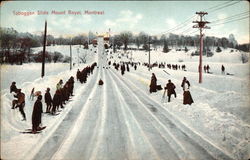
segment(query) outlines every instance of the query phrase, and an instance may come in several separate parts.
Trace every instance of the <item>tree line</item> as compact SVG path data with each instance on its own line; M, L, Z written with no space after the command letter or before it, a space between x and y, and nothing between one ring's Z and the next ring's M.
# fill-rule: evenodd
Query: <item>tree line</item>
M32 50L32 48L37 47L41 47L43 43L43 37L42 33L39 35L31 34L27 32L25 33L20 33L15 30L12 28L1 28L0 26L0 63L21 64L25 62L41 62L42 53L40 51L38 54L34 54ZM55 37L51 35L47 35L47 41L46 46L63 45L68 45L72 44L73 45L84 45L84 48L88 48L87 41L88 41L88 37L83 35L79 35L71 38L67 38L61 37L55 38ZM46 62L67 62L69 61L69 57L65 56L63 56L63 54L59 52L46 52L45 56L46 58ZM89 37L93 39L96 38L94 34L90 32Z
M184 48L188 46L200 47L199 46L199 35L191 36L179 35L171 33L170 33L166 35L164 34L160 36L151 36L144 32L140 32L138 35L134 35L129 31L124 31L126 32L122 32L118 35L114 36L114 44L118 46L118 48L122 46L123 45L125 50L128 49L128 44L135 44L137 47L137 49L148 49L148 45L151 44L153 49L157 47L157 46L161 46L168 45L168 47L174 48ZM217 46L225 48L235 48L239 46L233 35L231 33L230 38L230 39L225 37L219 38L215 37L205 36L204 41L203 43L205 47L217 47Z
M166 35L164 34L160 36L151 36L145 32L141 32L136 35L129 31L125 31L110 37L110 43L115 52L116 49L121 49L128 50L135 49L148 51L150 46L150 50L159 48L159 46L163 46L163 52L167 53L170 49L177 48L182 49L188 51L187 47L195 47L199 48L199 35L190 36L184 35L179 35L171 33ZM0 28L0 49L1 54L0 59L1 64L4 63L17 63L21 64L24 62L39 62L40 54L33 54L31 48L36 47L42 46L43 40L43 35L38 35L27 33L19 33L12 28ZM249 44L245 44L239 45L232 34L228 38L224 37L220 38L216 37L205 36L203 41L204 46L203 50L207 52L212 48L216 47L231 48L235 48L247 52L249 51ZM88 35L79 35L69 38L71 37L66 38L61 36L56 38L52 35L47 35L47 46L56 45L82 45L86 48L88 48L88 40L90 44L94 38L95 40L97 36L91 32L89 32ZM53 61L55 58L54 62L61 61L67 61L67 57L63 58L57 58L63 55L57 56L61 53L46 53L47 57L47 61ZM131 47L132 45L137 47Z

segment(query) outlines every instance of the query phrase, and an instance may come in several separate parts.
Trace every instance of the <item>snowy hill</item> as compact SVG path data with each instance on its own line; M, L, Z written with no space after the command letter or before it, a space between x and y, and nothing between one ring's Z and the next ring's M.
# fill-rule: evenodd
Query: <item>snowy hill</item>
M203 73L203 83L198 83L198 56L192 58L190 54L196 50L191 48L188 52L172 50L168 53L162 53L162 48L151 52L151 63L157 62L169 64L186 65L186 71L154 67L150 72L145 66L139 65L136 71L131 66L129 71L123 76L111 66L107 65L107 59L113 62L131 61L143 63L148 61L148 53L143 51L130 51L126 53L119 50L116 54L104 51L101 41L99 46L90 50L85 50L78 46L72 46L73 57L75 65L71 71L68 64L57 63L46 64L46 73L44 78L40 78L41 64L32 63L20 66L2 65L1 70L1 126L1 158L6 159L48 159L95 159L227 159L248 159L250 155L249 147L250 133L249 103L250 101L249 62L242 64L241 55L245 54L249 57L249 53L243 53L235 50L231 53L231 49L224 50L220 53L215 53L213 57L203 57L203 65L209 64L212 74ZM48 127L42 133L33 135L20 134L20 132L31 127L31 117L34 101L29 99L30 92L33 87L44 94L47 87L51 87L51 95L54 95L56 84L61 78L64 82L71 76L75 76L78 68L82 69L96 61L99 66L89 78L85 85L75 81L74 96L58 116L43 114L42 123ZM11 110L11 102L14 96L9 93L9 87L12 81L17 81L17 87L22 89L26 96L25 112L27 116L27 121L21 121L21 115L17 109ZM177 99L172 97L169 103L162 98L163 90L150 94L149 88L151 73L155 73L158 80L157 83L163 87L169 78L176 86ZM190 90L195 103L190 106L182 104L183 92L180 84L185 75L191 83ZM69 55L69 46L51 46L46 48L51 52L58 51L65 55ZM78 64L77 56L82 53L87 54L87 64ZM221 74L221 64L225 66L226 72L234 75ZM105 82L103 86L96 85L100 78ZM35 54L43 48L33 48ZM45 112L45 103L42 104ZM163 70L167 71L170 75L166 74Z

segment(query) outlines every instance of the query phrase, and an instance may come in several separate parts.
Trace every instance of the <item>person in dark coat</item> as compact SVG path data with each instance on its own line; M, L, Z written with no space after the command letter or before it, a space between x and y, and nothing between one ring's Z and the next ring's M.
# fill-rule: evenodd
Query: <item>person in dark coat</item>
M157 90L157 79L154 73L152 73L150 87L150 93L158 91Z
M125 65L123 63L121 66L121 74L124 75L125 71Z
M78 68L76 76L78 82L80 79L80 75L81 73L79 69Z
M181 87L182 87L184 92L183 95L183 103L184 105L189 104L190 106L193 102L194 104L194 102L191 95L189 90L190 88L190 84L188 80L187 81L186 77L184 77L182 82Z
M207 69L207 73L211 73L210 72L209 69L210 71L210 66L208 64L206 68Z
M171 95L174 94L174 95L176 99L176 96L175 87L176 89L175 85L170 81L172 80L168 80L168 83L166 85L165 90L167 90L168 100L169 103L170 101Z
M10 93L15 92L17 91L16 82L12 82L11 86L10 87Z
M53 99L53 103L52 114L55 114L57 108L58 111L59 107L59 106L61 102L60 97L61 99L60 92L61 91L57 90L54 95Z
M39 95L35 103L33 108L32 119L32 132L35 133L36 133L36 132L38 129L41 122L42 114L43 113L42 104L41 99L42 101L42 95Z
M73 96L74 82L74 78L75 77L71 76L68 82L69 84L69 88L70 96Z
M19 108L20 113L22 114L23 118L22 120L25 121L26 120L26 116L24 111L25 103L25 94L21 92L21 89L17 89L17 95L15 96L17 99L17 103L16 108Z
M46 113L50 113L51 112L52 104L52 98L50 92L50 88L47 88L46 92L44 98L45 96L45 102L47 106L46 111Z
M129 64L126 64L127 70L128 73L129 71Z
M225 68L223 64L221 68L222 74L225 74Z
M204 70L205 74L207 71L207 67L208 66L204 65Z
M134 68L135 71L137 69L137 65L135 63Z

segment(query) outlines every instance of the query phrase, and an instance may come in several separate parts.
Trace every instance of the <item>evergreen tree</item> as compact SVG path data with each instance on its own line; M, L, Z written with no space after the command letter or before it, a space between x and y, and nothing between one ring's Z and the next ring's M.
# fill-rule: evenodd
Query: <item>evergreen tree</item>
M220 47L218 45L216 51L217 52L221 52L222 51Z
M188 50L186 46L185 47L185 52L188 52Z
M167 41L164 41L164 45L163 52L165 53L169 52L169 50L168 46Z

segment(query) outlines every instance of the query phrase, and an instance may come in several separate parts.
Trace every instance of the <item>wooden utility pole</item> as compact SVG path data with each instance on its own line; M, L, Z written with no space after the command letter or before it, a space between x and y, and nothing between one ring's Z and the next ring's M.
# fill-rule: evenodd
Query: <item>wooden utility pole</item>
M149 55L149 65L148 70L150 71L151 68L150 63L150 35L148 38L148 43Z
M77 62L78 60L78 67L79 65L79 47L77 50L78 57Z
M72 68L72 52L71 43L70 46L70 71Z
M115 46L115 36L113 34L113 53L117 52L116 51Z
M45 57L46 45L46 41L47 27L47 21L45 21L45 27L44 36L43 47L42 62L42 71L41 76L43 79L45 72Z
M200 21L193 21L193 23L197 23L197 25L194 25L193 28L199 28L200 30L200 51L199 64L198 68L199 66L199 83L202 83L202 56L203 52L202 54L203 50L203 38L204 34L203 36L202 31L204 29L210 29L210 27L207 27L206 24L211 22L205 21L202 20L203 16L209 14L206 12L196 12L196 15L197 13L200 17Z

